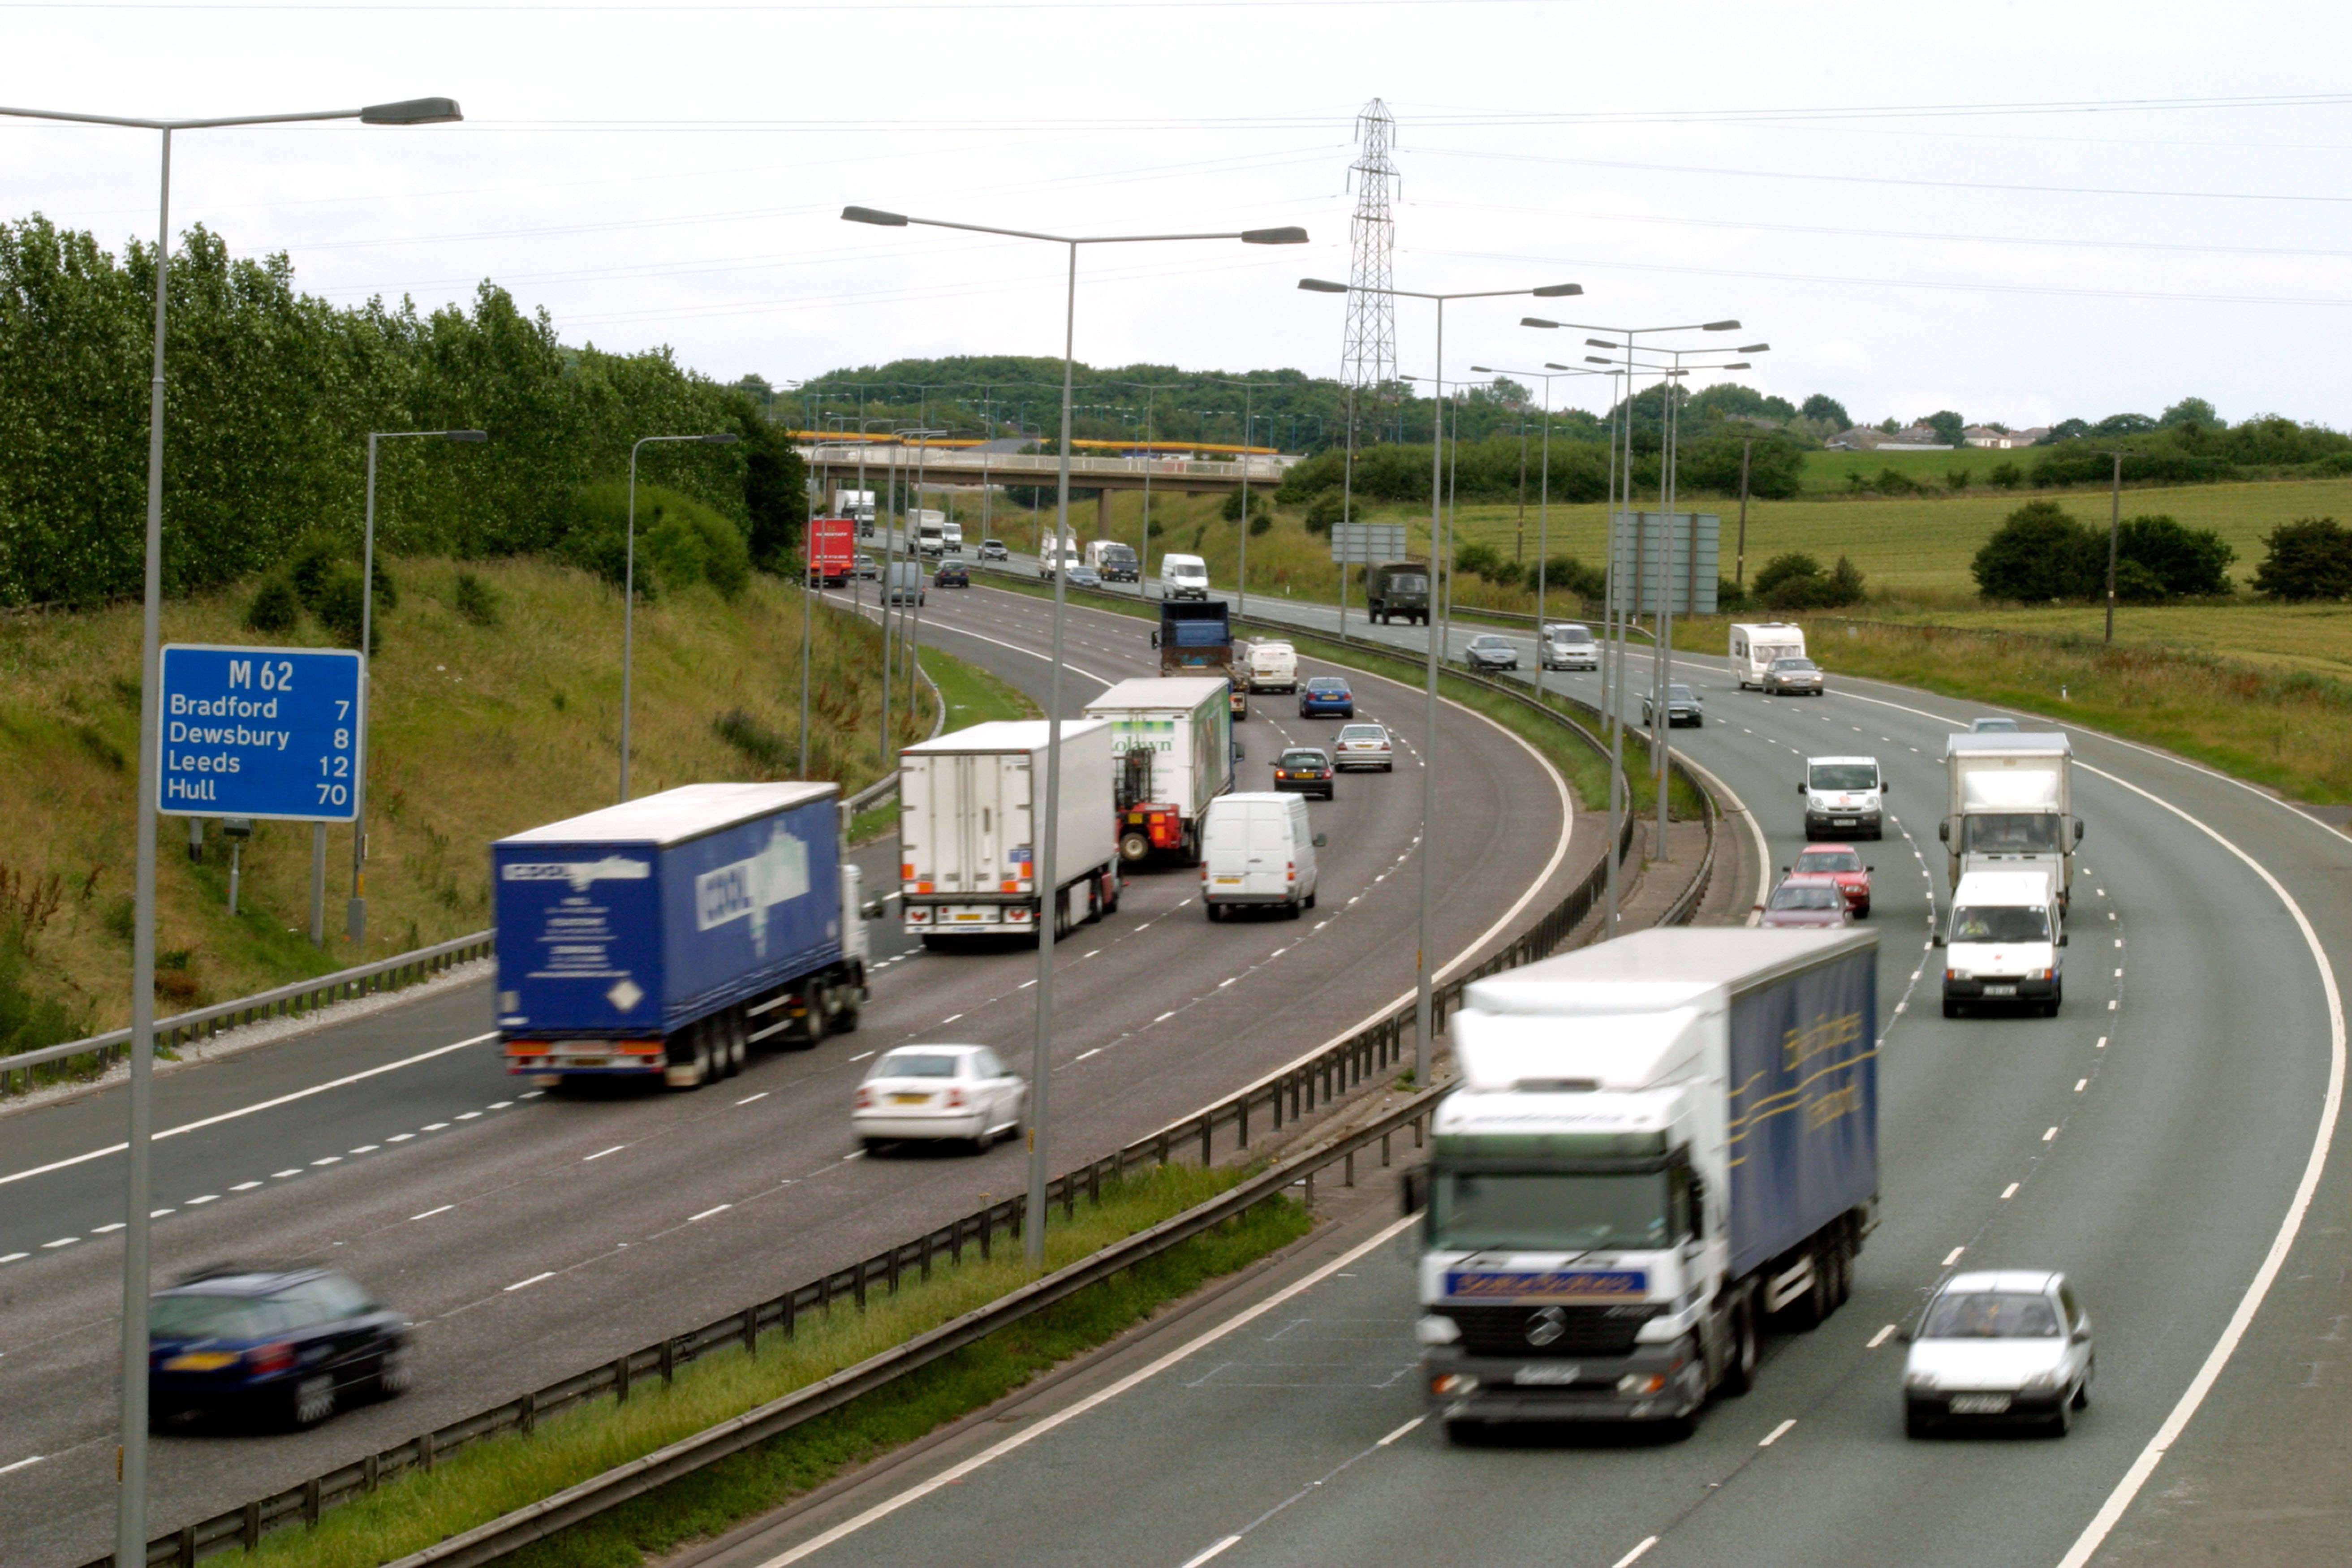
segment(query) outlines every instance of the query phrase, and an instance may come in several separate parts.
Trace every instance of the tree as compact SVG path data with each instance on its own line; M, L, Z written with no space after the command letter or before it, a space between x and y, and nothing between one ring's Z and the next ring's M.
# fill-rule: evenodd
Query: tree
M2019 465L2013 462L2005 461L1995 465L1988 470L1986 477L1988 482L1996 488L2012 489L2022 484L2024 476Z
M1852 421L1846 408L1839 400L1823 394L1813 394L1806 399L1801 408L1801 416L1807 419L1824 421L1842 430L1852 427Z
M2085 421L2079 418L2070 418L2054 424L2046 435L2035 445L2047 446L2082 437L2091 432L2092 426Z
M2352 594L2352 534L2330 517L2300 519L2275 527L2264 540L2267 554L2252 577L2252 586L2263 595L2288 602L2342 599Z
M2121 413L2108 416L2091 428L2090 434L2099 437L2126 436L2145 434L2158 429L2158 422L2148 416L2134 413Z
M1947 445L1957 447L1964 444L1965 421L1958 413L1948 409L1936 412L1927 416L1921 423L1934 430L1940 441Z
M2165 409L2158 421L2161 426L2200 430L2221 426L2222 422L2210 401L2190 395Z
M1890 416L1878 423L1874 428L1884 435L1894 435L1899 433L1902 428L1901 423Z
M2201 596L2227 594L2231 586L2227 570L2237 553L2214 530L2190 530L2166 514L2135 516L2119 523L2116 539L2118 597L2125 596L2121 563L2128 562L2146 573L2160 596Z
M1854 603L1864 595L1864 576L1846 557L1841 555L1832 570L1825 574L1816 558L1801 552L1790 552L1772 558L1757 574L1752 585L1752 597L1771 609L1782 611L1835 607Z
M2031 501L2012 511L1975 556L1970 568L1982 598L2034 602L2092 596L2095 579L2087 572L2095 546L2099 564L2104 569L2105 535L2094 533L2053 501Z

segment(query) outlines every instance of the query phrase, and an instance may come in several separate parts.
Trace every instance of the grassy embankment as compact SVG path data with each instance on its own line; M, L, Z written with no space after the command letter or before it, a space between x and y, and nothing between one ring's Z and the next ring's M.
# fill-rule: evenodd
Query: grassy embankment
M1009 1239L992 1261L939 1268L929 1283L909 1277L898 1295L802 1321L794 1338L770 1331L753 1357L730 1348L686 1366L668 1389L647 1378L623 1405L601 1398L543 1422L533 1436L488 1439L325 1516L320 1527L269 1535L250 1560L258 1568L370 1568L481 1523L808 1384L995 1299L1031 1278ZM1108 1341L1165 1303L1283 1247L1310 1228L1304 1210L1279 1198L849 1405L502 1560L520 1568L625 1568L787 1502L836 1475L1003 1396L1063 1360ZM1058 1268L1215 1195L1241 1174L1173 1164L1106 1189L1101 1206L1081 1205L1076 1223L1048 1226L1047 1266Z
M379 610L380 643L373 673L367 949L341 940L351 851L350 829L329 829L327 949L308 943L310 831L306 825L261 823L243 852L239 915L226 914L226 853L215 827L201 865L189 863L181 820L163 823L159 858L158 1008L172 1012L479 929L488 921L486 845L502 834L610 803L616 786L620 596L588 574L538 562L394 561L399 605ZM137 720L138 608L124 606L0 619L0 810L13 828L0 854L0 1049L116 1026L127 1021ZM633 793L702 780L791 777L799 768L800 597L791 586L757 575L732 602L699 584L640 604L635 617ZM856 790L879 776L877 630L830 613L816 621L810 772ZM172 642L326 644L314 619L279 639L244 629L251 585L167 603L163 633ZM986 676L926 653L951 713L1015 711L1020 700ZM488 589L496 608L469 618L457 609L461 571ZM902 742L929 731L929 696L919 712L903 713Z

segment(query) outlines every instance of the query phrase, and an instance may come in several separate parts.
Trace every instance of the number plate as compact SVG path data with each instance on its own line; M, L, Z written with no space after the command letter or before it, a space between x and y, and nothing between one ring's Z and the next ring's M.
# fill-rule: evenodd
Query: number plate
M1238 885L1244 879L1237 876L1233 877L1220 876L1213 879L1220 885Z
M1568 1385L1577 1382L1580 1374L1580 1365L1576 1363L1552 1365L1523 1365L1515 1373L1514 1383L1523 1385Z
M891 1095L892 1102L899 1104L927 1104L930 1097L927 1093L898 1092Z
M1950 1401L1950 1412L1955 1415L1995 1415L2004 1414L2011 1408L2011 1397L2006 1394L1955 1394Z
M1857 826L1857 819L1853 817L1832 818L1833 826Z
M2017 987L2013 984L1989 984L1984 985L1984 994L1989 997L2014 997L2017 994Z

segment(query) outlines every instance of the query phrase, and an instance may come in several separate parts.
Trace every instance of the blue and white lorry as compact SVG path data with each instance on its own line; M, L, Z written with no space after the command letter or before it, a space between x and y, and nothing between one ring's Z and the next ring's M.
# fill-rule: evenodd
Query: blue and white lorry
M1686 1433L1711 1395L1746 1393L1756 1367L1761 1328L1811 1329L1846 1299L1853 1264L1877 1212L1876 935L1866 931L1727 928L1646 930L1473 983L1450 1025L1460 1083L1435 1109L1419 1283L1424 1386L1432 1407L1457 1436L1465 1424L1519 1421L1669 1422Z
M811 1047L829 1034L855 1029L866 996L866 936L859 917L859 870L846 860L837 785L828 783L689 784L498 839L491 847L499 968L496 1016L509 1072L550 1088L584 1078L637 1078L684 1089L740 1072L753 1044Z

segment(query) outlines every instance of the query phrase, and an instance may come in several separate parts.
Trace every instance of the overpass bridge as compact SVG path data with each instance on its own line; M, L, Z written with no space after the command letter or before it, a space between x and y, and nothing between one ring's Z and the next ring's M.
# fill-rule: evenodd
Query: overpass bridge
M827 493L838 486L855 488L862 462L867 489L881 489L895 474L901 482L911 483L919 468L925 488L994 485L1054 486L1061 459L1055 454L1015 454L982 449L820 442L797 444L797 448ZM1245 477L1252 486L1272 488L1302 457L1267 454L1213 461L1181 457L1101 457L1074 454L1070 460L1072 487L1097 490L1097 527L1108 526L1109 491L1150 488L1191 494L1238 491Z

